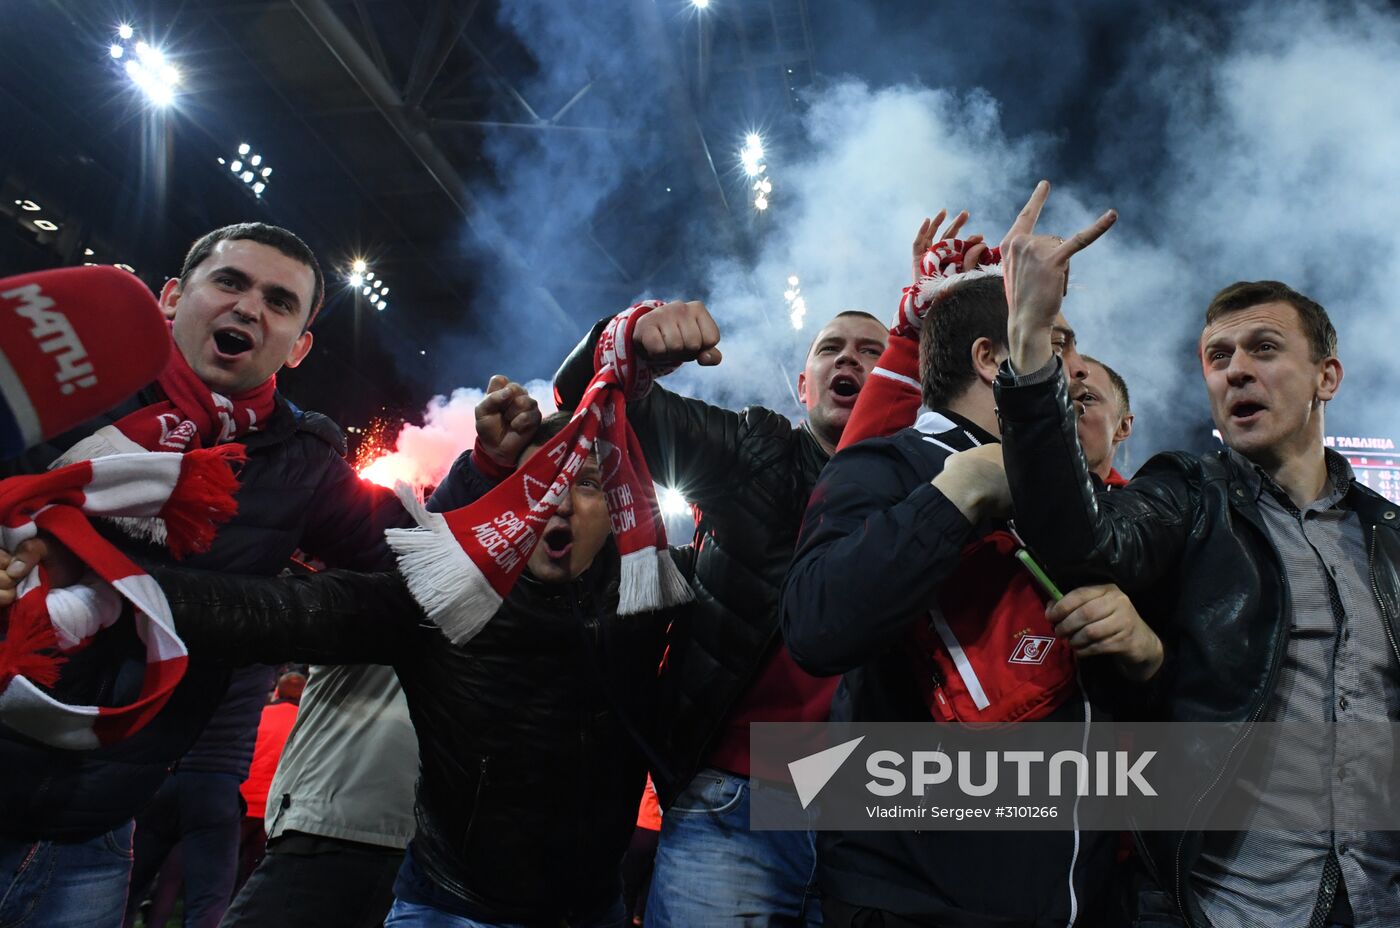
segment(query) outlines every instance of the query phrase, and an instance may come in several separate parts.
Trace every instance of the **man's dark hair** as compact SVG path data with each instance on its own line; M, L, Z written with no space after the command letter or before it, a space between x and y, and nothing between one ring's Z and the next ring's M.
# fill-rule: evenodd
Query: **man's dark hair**
M867 319L884 328L885 323L875 316L867 311L853 309L839 312L828 321L827 325L836 320L847 317L858 317ZM809 347L806 357L810 356L817 343L817 339L815 336Z
M1105 371L1116 394L1120 408L1120 416L1125 415L1131 412L1129 391L1125 381L1113 368L1101 361L1088 355L1081 355L1082 361L1097 365Z
M560 410L543 417L534 435L530 440L530 447L544 443L557 436L572 419L573 413L566 410Z
M324 278L316 256L301 238L284 228L258 222L233 224L211 231L194 242L186 256L179 277L182 290L187 286L190 274L209 257L218 242L232 240L246 240L269 246L310 268L314 276L314 287L310 309L304 328L308 328L322 307L325 290Z
M1338 353L1337 333L1326 311L1320 304L1278 280L1239 281L1226 287L1214 296L1206 310L1205 323L1207 327L1223 316L1271 302L1284 302L1293 306L1298 314L1302 328L1308 339L1311 350L1311 360L1315 363Z
M971 358L971 347L980 338L987 338L1000 348L1008 347L1008 311L1002 277L988 276L961 283L945 293L929 311L922 326L920 342L920 375L924 405L930 408L945 408L976 380Z

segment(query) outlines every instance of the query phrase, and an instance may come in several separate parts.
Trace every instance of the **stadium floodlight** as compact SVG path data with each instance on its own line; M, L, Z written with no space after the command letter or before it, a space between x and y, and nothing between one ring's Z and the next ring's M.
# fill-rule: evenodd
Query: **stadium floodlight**
M767 197L760 194L760 195L755 198L754 203L755 208L761 211L766 211L769 205Z
M387 307L387 303L384 299L379 299L376 304L377 310L383 312Z
M362 295L369 296L372 291L372 287L366 286L362 290Z
M691 0L693 7L699 10L706 10L709 6L710 0Z
M664 515L684 516L690 512L690 504L678 490L668 487L659 487L660 491L657 495L658 502Z
M788 307L790 321L794 328L799 330L803 328L807 309L805 298L800 293L799 278L795 275L790 275L788 279L789 289L785 290L783 295Z
M58 230L59 226L50 220L46 219L37 219L32 222L38 228L50 232L54 232Z
M134 27L128 24L120 24L117 29L118 40L111 43L108 49L110 58L114 60L125 59L123 69L127 76L145 95L154 104L161 107L168 106L174 101L175 88L182 80L180 71L168 61L164 51L140 39L132 46L134 57L126 55L127 47L122 43L132 40L135 34Z
M353 287L357 288L363 286L363 279L361 275L357 273L352 273L349 277L349 284Z
M272 168L264 163L264 156L253 152L251 144L245 141L238 144L236 157L231 157L227 163L222 157L218 159L220 164L227 164L231 173L245 184L250 186L254 196L260 198L269 185Z
M380 292L381 296L387 296L389 293L389 289L387 286L382 288Z
M353 271L357 274L363 274L367 273L367 264L365 260L361 259L354 259L352 266Z
M174 94L172 87L149 68L139 61L129 59L125 66L125 71L134 84L143 92L152 103L162 107L167 106L173 102Z

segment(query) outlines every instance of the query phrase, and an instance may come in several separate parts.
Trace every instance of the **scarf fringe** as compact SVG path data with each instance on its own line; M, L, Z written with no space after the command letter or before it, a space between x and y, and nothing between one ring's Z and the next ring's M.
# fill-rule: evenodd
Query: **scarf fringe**
M398 496L420 527L416 529L388 529L385 533L387 542L396 554L399 569L411 594L429 618L453 644L459 645L469 641L479 633L500 608L502 599L457 541L441 515L427 511L408 487L401 483L395 488Z
M15 677L27 678L38 685L51 687L57 683L61 666L67 659L58 653L59 644L56 631L45 615L32 608L21 608L17 605L10 608L8 626L5 639L0 642L0 689Z
M692 601L694 592L676 566L668 550L647 547L621 556L618 615L632 615L668 608Z
M237 503L234 497L239 485L231 465L246 463L246 449L240 444L227 444L211 448L188 451L182 456L179 479L158 517L163 526L165 537L164 541L173 558L180 559L190 554L207 551L213 542L218 526L232 518L237 512Z
M658 565L658 575L661 599L665 607L675 606L691 602L694 598L694 591L680 571L668 549L664 548L657 551Z
M116 527L125 535L135 540L150 542L161 547L165 547L168 539L166 524L161 519L124 516L119 517L102 517L101 521Z

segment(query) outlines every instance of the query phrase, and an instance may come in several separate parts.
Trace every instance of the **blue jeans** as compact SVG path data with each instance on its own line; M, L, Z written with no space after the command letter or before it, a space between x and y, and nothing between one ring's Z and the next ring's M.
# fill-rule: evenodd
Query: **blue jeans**
M0 838L0 927L13 928L117 928L121 925L132 861L133 824L129 822L111 832L83 842L22 841Z
M445 912L432 907L396 899L384 924L386 928L528 928L520 923L494 922L485 922ZM620 897L609 910L600 916L568 921L569 928L622 928L626 920L624 905Z
M820 899L816 886L816 853L812 831L749 831L750 790L747 778L712 769L702 769L664 814L646 912L647 928L690 928L701 925L788 926L820 926L822 921Z

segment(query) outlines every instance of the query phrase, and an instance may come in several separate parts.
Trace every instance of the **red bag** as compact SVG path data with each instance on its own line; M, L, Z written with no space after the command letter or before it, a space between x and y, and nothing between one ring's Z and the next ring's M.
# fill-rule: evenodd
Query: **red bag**
M1025 567L1013 555L1020 545L1008 531L996 531L966 546L958 567L942 586L938 608L913 625L911 654L920 690L932 716L941 721L1000 724L1044 718L1074 690L1076 662L1068 643L1056 637L1045 615L1046 599Z

